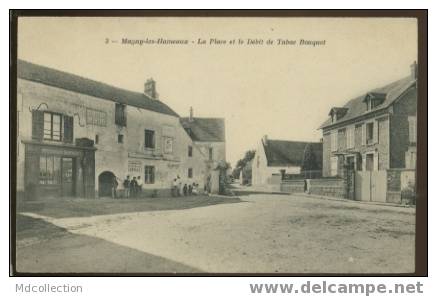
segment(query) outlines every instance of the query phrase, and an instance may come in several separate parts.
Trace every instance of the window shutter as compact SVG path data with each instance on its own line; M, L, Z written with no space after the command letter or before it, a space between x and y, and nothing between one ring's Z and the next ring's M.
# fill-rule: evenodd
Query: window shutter
M373 141L374 143L378 143L379 139L379 121L375 120L373 126L374 133L374 137Z
M366 125L364 122L361 126L362 141L362 145L365 146L366 144Z
M376 152L374 154L374 166L373 170L376 171L380 170L379 169L379 154L380 153Z
M64 142L69 143L73 143L73 123L74 125L73 117L71 116L65 116L63 117L64 123Z
M44 132L44 111L34 110L32 112L32 138L38 140L38 141L42 141Z

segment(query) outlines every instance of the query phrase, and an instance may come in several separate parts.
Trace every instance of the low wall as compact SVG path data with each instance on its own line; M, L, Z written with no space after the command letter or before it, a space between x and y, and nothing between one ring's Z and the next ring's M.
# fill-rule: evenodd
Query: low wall
M305 185L305 181L303 180L286 180L288 181L283 181L280 186L280 190L283 192L294 193L303 193L304 191Z
M329 178L325 178L321 179L311 179L307 180L308 182L308 193L317 195L328 196L343 198L347 198L347 187L346 180L338 178L333 179Z
M392 203L402 203L401 191L409 187L411 188L415 188L415 170L407 169L387 169L387 202Z

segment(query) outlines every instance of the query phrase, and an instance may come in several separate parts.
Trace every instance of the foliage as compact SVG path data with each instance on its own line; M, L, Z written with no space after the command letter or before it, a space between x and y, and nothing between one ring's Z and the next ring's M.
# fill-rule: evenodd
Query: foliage
M234 169L232 173L232 176L237 179L241 176L240 175L241 172L248 162L249 162L254 158L255 154L255 150L249 150L247 151L246 151L244 156L242 159L238 160Z
M304 152L303 160L302 165L302 171L317 170L322 169L319 167L319 163L317 162L317 158L312 145L306 145Z

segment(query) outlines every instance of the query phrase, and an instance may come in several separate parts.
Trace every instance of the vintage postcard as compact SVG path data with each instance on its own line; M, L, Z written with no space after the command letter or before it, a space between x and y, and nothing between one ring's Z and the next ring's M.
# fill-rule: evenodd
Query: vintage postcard
M14 268L15 274L148 274L152 273L169 274L413 274L416 269L416 201L426 197L417 195L419 149L417 145L418 104L428 98L419 96L420 70L418 20L413 17L184 17L166 16L46 17L19 16L17 22L17 59L12 62L16 81L15 97L16 117L16 170Z

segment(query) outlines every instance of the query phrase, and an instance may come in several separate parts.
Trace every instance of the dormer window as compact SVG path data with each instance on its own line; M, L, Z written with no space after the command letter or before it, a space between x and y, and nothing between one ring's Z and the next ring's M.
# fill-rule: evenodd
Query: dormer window
M337 121L345 116L348 110L348 108L345 108L336 107L332 108L329 114L331 117L331 122L333 123L337 122Z
M367 107L367 111L370 111L374 109L383 103L385 99L386 95L387 94L382 93L378 93L372 92L370 93L369 93L365 96L364 101L365 102Z

